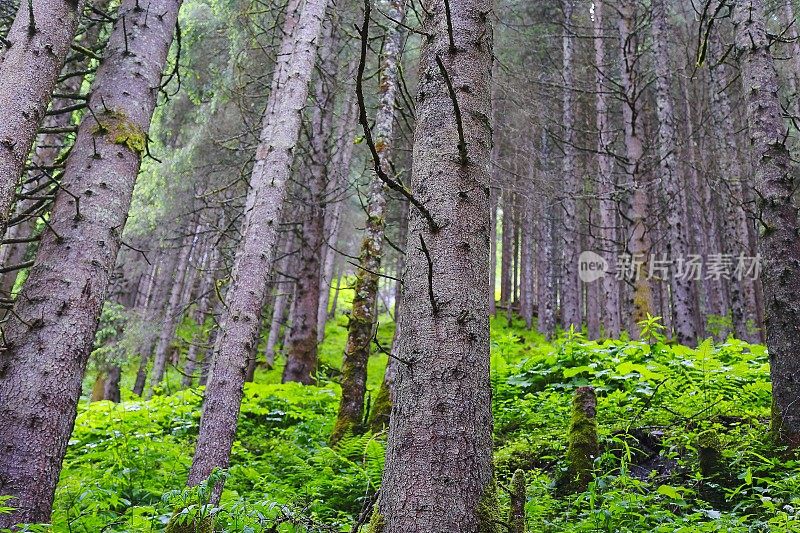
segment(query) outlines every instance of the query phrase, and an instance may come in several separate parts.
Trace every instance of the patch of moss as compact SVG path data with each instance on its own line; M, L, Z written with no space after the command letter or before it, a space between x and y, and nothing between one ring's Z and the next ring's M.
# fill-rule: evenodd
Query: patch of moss
M517 469L512 477L510 489L510 507L508 521L508 529L510 533L525 533L525 514L526 492L526 478L523 470Z
M382 533L384 529L385 525L385 521L383 516L378 510L376 505L373 513L367 528L366 533Z
M95 127L93 131L94 135L104 135L111 142L115 144L125 146L130 150L141 156L146 150L147 136L143 129L137 124L132 121L122 112L111 110L104 113L100 116L99 123Z
M698 437L698 455L700 471L704 477L710 478L715 477L721 473L721 445L717 430L711 429L702 433Z

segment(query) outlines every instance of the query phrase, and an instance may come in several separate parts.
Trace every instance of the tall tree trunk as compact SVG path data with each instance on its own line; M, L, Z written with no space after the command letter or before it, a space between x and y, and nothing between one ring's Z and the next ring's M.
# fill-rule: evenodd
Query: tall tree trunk
M358 108L356 104L355 91L353 87L348 86L345 101L342 106L344 111L337 128L337 138L338 147L333 158L332 167L334 176L329 185L328 196L334 195L348 187L348 180L352 161L355 133L356 133ZM341 214L345 200L340 200L326 207L326 239L328 246L324 256L323 273L320 285L320 299L317 322L317 343L322 343L325 332L325 327L328 317L328 311L331 287L338 255L334 249L337 245L341 226ZM352 79L356 75L353 71L348 73L348 79Z
M21 1L13 24L6 38L10 44L0 56L0 236L5 234L17 184L32 146L73 40L85 0L42 0L35 2Z
M520 261L520 314L528 329L532 328L533 322L535 292L535 226L533 218L532 201L527 195L522 197L520 203L521 211L520 222L521 220Z
M343 359L341 384L342 392L337 419L330 439L331 443L336 443L349 432L359 431L364 415L364 397L366 392L367 366L373 334L378 319L377 298L379 275L382 264L386 209L385 185L377 175L373 175L370 183L365 234L361 247L352 308L348 329L348 336ZM402 36L399 25L404 18L405 0L380 0L378 10L387 15L387 20L400 21L390 25L384 41L379 84L380 106L376 115L374 137L380 167L386 175L393 175L391 162L393 142L394 111L398 84L398 68Z
M198 439L188 483L194 486L206 479L215 467L226 468L229 462L243 390L247 359L256 346L262 308L267 294L267 284L276 246L278 228L293 157L293 151L299 136L302 109L306 105L317 45L328 0L306 0L297 21L285 35L274 76L248 192L246 215L242 230L242 241L236 255L220 329L214 350L213 365L206 392ZM213 499L217 502L221 492L217 489ZM290 13L287 17L291 20L296 16Z
M562 313L563 327L568 330L573 324L578 331L582 326L580 296L581 288L578 273L579 237L577 199L580 188L580 182L576 167L575 131L574 88L574 38L572 26L572 19L574 8L574 0L563 0L562 7L565 16L564 33L562 39L563 58L562 71L564 81L562 119L564 131L563 151L564 151L562 180L565 188L562 202L563 216L562 238L563 242Z
M5 480L0 492L14 496L10 502L17 510L0 517L0 528L20 522L46 522L49 518L55 487L74 420L84 372L119 247L156 100L157 91L176 23L180 0L151 0L148 11L141 8L136 0L125 0L120 7L103 62L94 81L89 105L94 111L83 118L49 219L52 230L44 233L34 266L4 331L7 345L0 364L0 449L0 478Z
M667 8L664 0L653 0L651 28L654 46L654 58L656 78L656 96L658 123L658 148L662 190L665 195L668 206L666 217L668 236L665 242L667 259L675 266L679 260L688 259L689 251L688 235L684 223L687 218L685 197L683 192L684 182L677 160L677 144L675 126L674 101L672 94L672 79L670 62L669 27L667 21ZM691 345L695 343L697 335L693 311L695 304L690 279L678 275L673 266L668 274L671 293L673 324L677 340L680 344ZM664 307L669 303L669 298L665 298Z
M756 179L757 205L764 228L759 244L759 249L763 262L762 280L764 289L766 316L766 339L770 355L773 396L773 432L781 442L793 448L800 445L800 409L797 405L800 389L800 304L797 298L800 287L800 245L797 208L793 203L794 187L790 154L785 144L785 127L780 106L777 76L767 34L763 0L740 0L734 9L734 20L736 27L735 47L741 70L751 144L751 157Z
M694 127L692 107L693 100L690 95L688 77L684 69L681 69L681 93L684 106L684 120L686 141L684 145L685 152L684 156L687 198L687 209L692 239L693 255L702 256L706 250L706 234L716 235L716 218L703 207L703 190L707 185L706 181L701 179L699 173L699 149ZM712 285L713 281L708 279L703 279L699 284L695 284L696 300L695 319L696 329L700 338L705 338L707 334L706 324L706 315L710 313L711 304L710 300L714 297Z
M595 66L596 70L595 83L596 124L598 132L597 162L599 174L599 183L598 187L600 228L598 241L602 255L609 266L609 273L616 271L616 263L618 255L617 215L618 205L614 198L615 190L611 145L613 141L609 125L608 99L603 71L605 67L605 47L603 18L604 6L603 2L596 2L594 6L594 34ZM621 329L620 314L620 284L614 275L607 275L601 278L602 296L602 312L601 325L606 336L613 338L619 337Z
M402 335L398 340L398 372L379 508L384 521L384 533L500 531L495 523L481 511L492 508L493 493L491 388L489 378L489 253L490 215L489 160L491 148L491 117L490 92L492 60L491 2L487 0L454 0L430 3L423 29L434 36L423 43L420 58L420 83L416 106L417 123L411 188L429 210L439 228L434 228L416 208L410 212L408 262L400 320ZM456 128L460 117L464 128Z
M67 143L67 133L45 133L38 136L35 149L31 159L31 169L21 187L23 193L31 193L36 190L55 173L54 168L64 162L58 160ZM22 218L7 228L5 239L26 239L34 236L41 201L34 198L22 198L16 202L14 218ZM55 87L60 94L53 98L52 112L69 109L82 102L70 96L79 94L85 76L73 74ZM3 244L0 250L0 265L9 266L22 264L34 244L27 242ZM42 122L43 126L56 131L68 128L72 122L74 112L67 111L47 115ZM80 45L91 50L96 50L104 24L102 20L90 24L83 34ZM90 56L78 53L72 61L68 61L62 70L62 76L67 70L76 71L85 71L90 64ZM9 296L17 279L18 271L14 270L0 275L0 295ZM92 4L99 9L105 9L108 0L97 0ZM0 318L6 314L1 309Z
M503 188L501 193L502 207L501 245L500 286L501 292L500 299L508 314L512 301L512 288L513 244L513 192L506 183Z

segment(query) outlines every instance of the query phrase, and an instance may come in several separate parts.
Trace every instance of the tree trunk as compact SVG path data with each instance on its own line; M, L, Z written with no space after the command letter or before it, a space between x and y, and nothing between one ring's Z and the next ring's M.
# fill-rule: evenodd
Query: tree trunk
M281 259L278 263L279 268L275 269L276 294L265 351L265 360L271 368L274 364L277 344L281 329L288 319L287 313L294 288L293 282L290 278L282 279L278 272L289 275L294 272L296 262L293 249L296 238L294 232L289 232L284 238L284 242Z
M120 388L121 370L120 366L116 364L112 364L107 371L103 391L103 399L116 403L120 403Z
M32 146L73 40L85 0L42 0L35 2L20 2L16 17L6 39L10 44L0 56L0 236L5 234L17 184Z
M203 272L198 291L198 302L193 317L198 330L193 334L183 371L182 387L187 388L193 385L196 370L203 336L202 332L207 316L211 309L212 298L214 294L215 274L219 265L220 255L216 249L209 249L203 263Z
M204 481L216 467L227 468L235 434L248 356L256 346L262 308L267 294L267 283L276 246L278 226L293 158L293 151L299 136L302 109L306 105L317 45L328 0L306 0L296 24L285 35L275 72L253 169L246 205L247 214L242 227L242 241L237 252L213 358L211 373L206 391L197 444L188 481L191 486ZM214 492L213 500L218 501L220 489Z
M609 265L609 274L600 279L602 294L602 313L601 324L604 333L607 337L618 338L621 330L620 315L620 283L611 273L615 272L618 254L617 217L618 205L614 198L615 186L613 173L612 146L613 140L609 125L608 99L603 70L605 63L605 49L603 17L604 5L601 1L594 5L594 48L595 52L596 122L598 133L597 162L599 174L599 183L598 187L600 227L598 244L602 255Z
M485 511L494 507L493 496L491 388L489 378L489 253L490 215L489 160L491 148L491 116L490 93L492 58L491 2L487 0L449 0L449 18L444 2L430 3L423 29L434 36L423 43L420 58L420 83L416 106L417 123L411 188L429 210L438 227L433 227L417 209L412 209L409 220L408 270L405 280L397 356L399 360L395 402L392 411L379 509L384 523L383 533L500 531ZM464 144L459 141L458 115L463 123ZM448 45L448 19L453 23L452 44Z
M790 154L785 144L785 127L780 106L777 76L767 35L763 0L741 0L734 9L734 20L736 27L735 46L741 70L751 144L751 156L755 172L757 197L757 206L764 229L759 244L759 252L763 261L762 279L765 297L767 346L770 354L773 395L773 431L779 441L793 448L800 445L800 409L796 406L800 391L800 302L796 297L800 289L800 228L798 224L798 211L792 200L794 189Z
M512 300L512 287L513 245L513 192L506 186L501 192L502 202L501 252L500 284L501 288L500 300L507 310L510 308Z
M44 233L34 266L5 329L7 347L0 368L0 477L5 480L0 492L14 496L10 503L17 509L10 514L0 515L0 528L20 522L45 522L49 519L55 486L75 417L81 383L119 247L155 103L160 79L174 31L180 0L151 0L148 11L141 8L136 0L125 0L120 7L103 62L95 79L89 105L95 111L83 118L49 220L53 230Z
M564 82L562 116L564 132L563 151L564 151L562 180L565 188L562 202L563 216L562 236L563 244L563 255L562 300L562 317L564 330L574 326L579 331L582 325L580 295L581 289L578 274L579 236L577 204L576 199L579 193L580 183L576 167L574 99L574 37L571 25L574 8L574 0L563 0L562 5L565 17L564 32L562 39L563 59L562 70Z
M27 178L22 186L22 192L30 193L38 188L56 172L49 170L59 162L59 157L67 143L67 135L63 133L44 133L38 137L35 149L31 159L31 169L27 174ZM31 198L22 198L16 202L15 217L23 217L17 223L7 228L5 235L6 239L27 238L34 236L38 214L41 210L39 200ZM53 108L67 109L81 102L68 96L80 93L85 76L73 75L57 85L56 89L61 95L54 98ZM21 264L36 243L10 243L0 247L0 265L8 266ZM96 49L104 24L101 20L93 23L86 29L80 42L81 46L90 49ZM57 129L67 128L72 121L75 112L62 112L55 115L47 115L42 122L43 127ZM11 293L19 272L16 270L0 275L0 295L7 297ZM62 70L62 74L69 69L76 71L86 70L89 64L90 57L81 53L74 61L68 61ZM97 0L92 4L99 9L106 9L107 0ZM0 310L0 319L5 315L4 310Z
M371 343L378 317L377 298L379 275L382 264L386 209L385 185L377 175L373 175L370 183L365 234L361 247L352 308L348 328L348 336L343 358L341 383L342 393L337 418L330 440L333 445L349 432L355 432L360 430L364 414L364 398L366 391L367 369ZM401 21L389 27L384 41L379 84L380 106L376 115L374 137L380 165L384 173L389 176L393 175L391 162L393 143L394 110L398 85L398 67L402 36L399 24L404 19L405 0L380 0L377 10L387 15L387 20Z
M664 0L653 0L651 28L654 46L654 57L656 80L656 108L658 119L658 150L662 189L668 206L666 214L668 237L665 241L667 259L670 263L669 280L671 295L674 331L678 342L685 345L692 345L696 343L697 334L693 312L695 305L690 279L677 275L674 265L679 261L687 259L689 254L688 236L684 222L687 218L685 197L683 191L684 183L676 157L677 145L675 126L674 101L672 94L672 82L669 41L671 36L667 21L668 13ZM664 307L669 303L669 298L665 298Z

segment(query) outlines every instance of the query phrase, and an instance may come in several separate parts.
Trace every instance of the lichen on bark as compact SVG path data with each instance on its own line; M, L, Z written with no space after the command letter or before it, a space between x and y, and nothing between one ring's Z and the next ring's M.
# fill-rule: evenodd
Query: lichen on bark
M109 110L100 115L98 123L91 132L96 135L105 135L108 140L114 144L125 146L130 150L140 156L146 151L147 135L143 129L137 124L129 119L125 113L117 110Z

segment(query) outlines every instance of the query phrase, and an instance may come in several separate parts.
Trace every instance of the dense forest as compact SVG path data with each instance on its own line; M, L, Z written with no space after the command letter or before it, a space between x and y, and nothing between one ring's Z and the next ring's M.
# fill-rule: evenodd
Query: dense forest
M787 0L0 0L0 532L188 532L513 533L562 531L701 532L800 531L800 111L800 3Z

